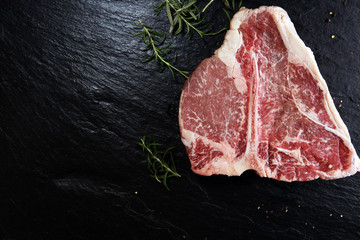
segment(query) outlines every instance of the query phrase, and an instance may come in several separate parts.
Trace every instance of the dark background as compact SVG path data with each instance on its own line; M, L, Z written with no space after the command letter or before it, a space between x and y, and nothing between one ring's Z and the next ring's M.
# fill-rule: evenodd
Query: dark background
M129 1L84 0L38 1L3 0L0 4L0 182L0 239L256 239L360 239L360 174L337 180L287 183L259 177L251 170L239 177L212 176L204 177L193 174L185 150L180 140L177 118L179 98L185 79L177 75L174 80L167 69L161 74L159 64L139 62L149 55L139 50L144 46L140 38L130 38L135 32L132 24L137 23L139 16L146 23L166 32L169 26L164 10L159 16L154 16L153 5L160 2L155 0ZM341 115L349 129L355 148L359 149L360 85L360 1L348 0L346 5L342 0L303 1L274 0L244 0L244 6L254 8L263 5L279 5L288 12L301 38L314 52L318 64ZM174 157L181 179L169 179L170 192L149 176L144 153L132 142L144 135L154 138L166 147L175 146ZM174 52L178 53L177 67L191 72L205 57L209 57L221 45L225 32L215 37L209 37L206 42L195 36L189 41L181 34L174 38ZM221 1L217 0L206 12L208 23L215 29L220 29L227 21ZM330 11L336 13L335 18L329 15Z

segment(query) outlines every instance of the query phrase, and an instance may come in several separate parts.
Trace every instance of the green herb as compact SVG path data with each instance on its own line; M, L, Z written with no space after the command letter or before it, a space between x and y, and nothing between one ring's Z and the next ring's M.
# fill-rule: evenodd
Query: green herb
M203 10L200 10L196 4L199 1L195 0L163 0L160 4L156 5L155 10L157 16L165 7L170 26L169 32L175 35L179 34L186 28L186 35L189 35L189 40L191 37L193 32L196 32L202 39L206 36L216 35L227 29L223 28L217 32L211 32L207 29L207 25L204 22L204 17L202 13L206 10L205 9L215 0L212 0L205 6Z
M172 65L176 60L176 54L172 61L168 61L167 58L172 49L171 46L173 42L171 42L167 45L163 46L166 39L167 39L167 35L154 30L153 28L145 24L139 19L140 24L133 24L137 27L142 29L142 31L133 35L132 37L142 36L143 40L146 45L145 49L140 49L143 51L151 50L152 52L151 56L147 59L141 62L160 62L162 67L160 71L161 73L167 66L171 72L175 79L175 70L183 76L183 77L188 78L188 72L180 70Z
M155 6L155 11L157 16L165 7L170 26L169 32L175 35L180 34L185 28L190 40L194 31L202 38L206 36L213 36L229 29L229 24L226 24L223 28L216 32L210 32L207 28L206 24L204 24L204 12L215 0L210 0L201 11L196 4L199 0L163 0L161 3ZM177 55L170 61L167 59L169 54L172 50L172 42L164 46L165 40L169 37L165 34L154 30L154 28L145 24L139 19L140 24L135 24L133 25L143 30L131 37L142 36L143 39L146 46L142 51L146 51L151 50L152 52L150 57L142 62L160 62L161 67L160 72L161 72L167 67L171 72L175 79L175 72L181 73L179 74L188 79L189 72L178 69L173 65L176 60ZM226 7L232 10L235 10L235 0L231 0L231 5L229 0L222 0ZM230 14L224 9L223 10L230 21ZM241 0L238 7L240 8L242 4L242 0Z
M235 1L236 2L235 0L231 0L231 5L229 0L222 0L226 7L231 10L236 10L236 5ZM237 8L237 10L238 8L239 10L242 5L243 0L241 0Z
M174 147L167 148L164 152L157 149L162 144L156 143L154 140L147 143L144 135L137 144L141 146L143 151L147 152L147 157L148 167L152 175L151 176L155 178L158 182L162 182L166 189L170 190L167 185L167 178L172 177L181 177L181 175L177 173L173 158L171 151Z

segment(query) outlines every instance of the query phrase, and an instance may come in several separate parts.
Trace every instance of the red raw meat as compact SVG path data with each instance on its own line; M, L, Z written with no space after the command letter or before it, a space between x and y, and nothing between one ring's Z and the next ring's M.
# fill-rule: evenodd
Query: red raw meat
M285 181L306 181L318 178L329 179L339 178L355 174L360 168L360 162L352 143L347 129L334 105L326 84L320 73L312 52L301 40L286 12L278 7L262 7L252 10L242 8L231 21L231 28L227 33L223 44L212 57L204 60L196 69L185 84L180 101L179 120L182 139L187 151L194 172L203 175L222 174L231 176L240 175L246 170L253 169L262 177L268 177Z

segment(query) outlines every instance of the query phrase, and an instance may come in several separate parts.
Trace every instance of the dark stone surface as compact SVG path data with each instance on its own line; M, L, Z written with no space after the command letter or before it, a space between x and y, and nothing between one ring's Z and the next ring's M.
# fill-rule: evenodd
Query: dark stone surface
M184 148L180 140L177 119L177 107L184 80L180 77L173 79L169 71L160 74L158 64L140 63L147 55L139 49L143 47L142 39L130 37L134 33L132 25L141 17L143 21L164 31L168 29L165 13L155 16L152 9L155 1L144 0L132 1L79 0L47 1L3 0L0 4L0 180L0 237L15 239L320 239L360 239L360 174L340 180L285 183L259 177L251 170L240 177L203 177L193 174ZM302 39L314 52L322 74L326 80L337 105L342 101L339 111L348 127L356 149L360 147L359 108L360 80L360 1L348 0L345 6L342 0L302 1L274 0L244 0L244 5L251 8L263 5L278 5L287 10ZM132 141L144 135L153 137L167 146L175 146L175 160L182 178L169 180L170 192L149 177L144 154ZM195 36L190 42L182 34L175 38L174 49L179 55L177 66L191 72L205 58L210 56L221 45L224 33L205 42ZM222 5L219 0L207 11L208 21L216 28L221 28L227 19L221 10ZM329 16L329 11L337 12L336 18Z

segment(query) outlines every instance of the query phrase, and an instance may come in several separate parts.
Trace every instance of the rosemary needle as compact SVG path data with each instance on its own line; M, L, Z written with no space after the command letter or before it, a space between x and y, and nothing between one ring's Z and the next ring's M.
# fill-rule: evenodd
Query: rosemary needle
M167 38L166 34L155 31L152 27L145 25L139 18L139 24L135 24L133 25L142 29L142 31L133 35L132 37L142 36L144 42L147 46L142 51L152 50L151 56L147 59L142 62L150 62L148 61L154 62L159 61L162 66L161 73L164 69L166 65L172 73L172 74L175 79L175 71L181 74L183 77L188 78L187 73L189 72L180 70L171 64L176 61L176 56L170 63L167 59L168 55L172 49L171 46L173 42L167 45L162 46Z
M232 0L231 3L231 5L229 1L230 0L222 0L226 7L231 10L236 10L236 7L235 0ZM241 0L238 6L238 8L239 10L242 5L243 0Z
M161 151L156 148L162 144L160 144L155 142L154 140L149 143L146 142L146 138L144 135L140 140L136 142L141 147L143 151L147 152L147 161L149 170L152 175L150 175L165 186L167 190L170 190L167 184L167 178L172 177L181 177L181 175L177 172L172 155L171 151L173 147L168 148L164 151ZM169 158L170 155L170 161Z
M214 0L210 0L207 4L202 10L201 12L204 13L207 8L212 4Z

